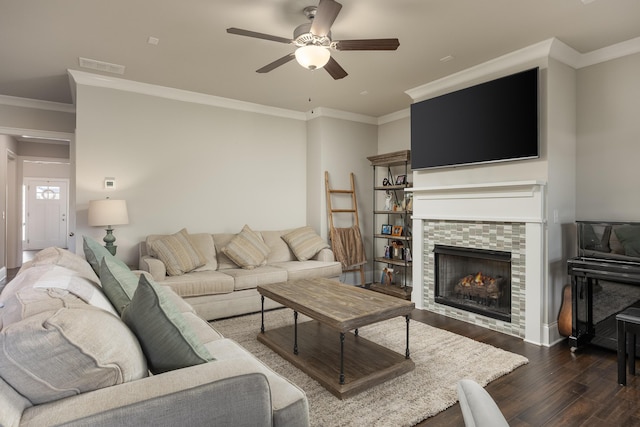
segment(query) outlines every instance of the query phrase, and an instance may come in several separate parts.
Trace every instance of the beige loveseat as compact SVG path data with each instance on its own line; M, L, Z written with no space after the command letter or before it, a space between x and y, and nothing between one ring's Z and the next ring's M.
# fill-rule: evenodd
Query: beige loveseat
M207 426L218 425L303 426L309 424L307 398L302 390L274 372L234 341L224 338L168 287L157 285L145 273L135 274L93 240L85 244L86 259L62 249L50 248L39 252L31 263L26 264L0 294L0 427L65 425L76 426Z
M195 309L196 313L207 320L211 320L255 312L261 310L261 298L255 287L260 285L304 278L339 278L342 272L341 264L335 260L334 255L326 243L309 227L275 231L253 231L247 225L238 233L209 234L205 233L190 234L183 230L172 235L150 235L139 246L139 268L150 273L156 282L170 287ZM184 268L173 268L174 274L170 273L167 264L173 263L179 242L171 242L161 247L166 253L157 253L158 242L170 238L185 239L185 235L201 256L200 266L194 267L198 262L191 263L192 270L184 273ZM279 305L265 298L265 308L273 308ZM244 245L237 242L245 235ZM183 254L182 259L189 255Z

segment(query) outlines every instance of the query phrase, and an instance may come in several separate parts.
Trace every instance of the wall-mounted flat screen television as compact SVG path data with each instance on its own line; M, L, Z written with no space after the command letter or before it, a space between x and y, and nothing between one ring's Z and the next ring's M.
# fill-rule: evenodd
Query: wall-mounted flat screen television
M411 105L411 166L413 170L535 158L539 157L538 84L538 67L416 103Z

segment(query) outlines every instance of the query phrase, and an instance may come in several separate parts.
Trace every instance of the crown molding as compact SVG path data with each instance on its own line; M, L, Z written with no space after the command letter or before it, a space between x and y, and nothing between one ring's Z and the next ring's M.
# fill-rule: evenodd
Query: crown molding
M402 110L382 116L377 119L377 125L381 125L402 119L410 117L410 107Z
M26 108L71 113L75 113L75 107L73 104L69 104L33 99L16 97L4 95L0 95L0 105L5 105Z
M581 55L579 66L575 68L581 68L593 65L633 54L640 53L640 37L635 38L603 48L586 53Z
M581 53L556 38L549 39L493 59L483 63L406 91L405 92L416 102L420 101L452 89L457 88L499 73L504 73L508 70L516 68L522 68L538 61L540 68L545 68L548 64L548 58L552 58L572 67L578 69L626 56L640 52L640 36L626 41L587 53Z
M68 73L72 83L71 85L75 93L75 85L81 85L113 89L180 101L262 114L299 120L306 120L305 113L226 98L200 93L134 81L69 69Z
M371 124L378 125L378 119L374 117L355 113L323 107L319 107L314 109L310 110L306 113L306 119L311 120L320 117L327 117L340 119L363 123L367 124Z
M74 137L73 133L62 132L54 131L38 130L21 128L5 127L0 126L0 134L10 135L15 136L27 136L44 139L50 139L62 141L72 141Z
M415 102L421 101L446 91L466 85L481 79L486 79L490 76L502 73L506 70L521 66L528 63L544 60L549 54L554 39L550 39L501 56L488 61L428 83L409 90L405 91ZM546 63L540 65L546 67Z

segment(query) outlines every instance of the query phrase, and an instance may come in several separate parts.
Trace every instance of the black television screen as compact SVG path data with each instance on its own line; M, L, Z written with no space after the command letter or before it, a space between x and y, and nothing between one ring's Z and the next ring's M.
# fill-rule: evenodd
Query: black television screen
M538 67L416 103L411 105L411 165L413 170L441 167L522 159L539 157L538 114Z

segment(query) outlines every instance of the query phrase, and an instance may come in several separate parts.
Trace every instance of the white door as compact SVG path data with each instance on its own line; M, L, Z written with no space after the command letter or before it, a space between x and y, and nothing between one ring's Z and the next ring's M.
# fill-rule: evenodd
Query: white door
M26 179L25 230L25 236L24 249L29 250L43 249L52 246L67 248L68 210L68 180L41 179Z

